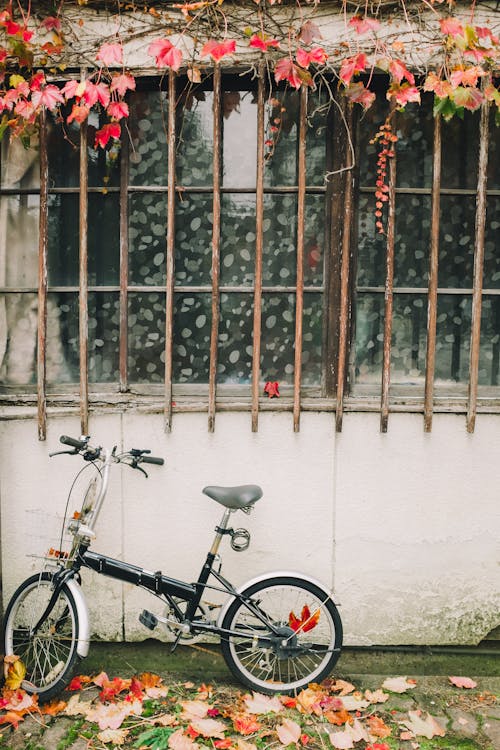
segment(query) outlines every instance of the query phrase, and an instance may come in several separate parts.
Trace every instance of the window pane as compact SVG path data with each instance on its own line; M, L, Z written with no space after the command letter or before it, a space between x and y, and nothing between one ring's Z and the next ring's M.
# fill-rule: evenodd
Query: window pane
M265 126L266 138L275 144L268 147L264 177L265 185L269 187L280 185L284 186L297 185L297 154L298 128L300 104L300 94L296 91L280 91L266 103L265 112Z
M257 100L254 91L224 91L222 100L223 116L223 187L255 187L256 181L257 127Z
M38 307L36 294L29 293L0 294L0 383L6 385L28 385L36 382L37 313Z
M213 92L190 87L186 89L181 98L176 109L177 119L177 141L176 164L177 184L187 186L210 186L213 181Z
M164 381L165 359L165 295L157 292L149 293L129 293L128 300L129 304L128 319L128 375L131 383L160 383Z
M439 287L471 288L473 276L474 240L475 234L475 196L455 196L441 195L440 211L439 282Z
M110 144L106 149L94 147L96 131L100 128L108 121L104 114L91 111L88 118L88 141L87 145L88 165L88 183L89 187L112 187L116 188L120 183L120 143L112 138Z
M379 127L385 120L389 112L389 105L385 97L385 91L378 94L374 103L361 117L359 122L357 158L359 165L359 185L365 187L374 187L377 179L376 168L379 148L377 144L371 143Z
M467 382L469 374L469 363L471 320L471 297L459 295L440 295L438 299L438 306L435 379L437 383L455 381Z
M211 327L211 296L207 294L190 295L186 294L175 294L173 357L173 380L177 383L208 383L209 377L210 343Z
M1 142L0 175L0 186L3 188L39 188L39 148L35 141L30 148L25 149L20 138L13 138L11 141L6 135Z
M500 296L487 296L483 299L482 308L482 317L481 338L479 372L479 384L484 385L499 386L500 380Z
M167 214L167 194L147 194L135 193L130 196L129 201L129 280L131 284L160 286L165 284L166 272L166 236Z
M37 287L38 283L39 208L39 195L5 195L0 197L0 286L15 287Z
M48 196L48 283L54 286L69 285L78 286L79 280L79 200L77 195L65 195L57 194Z
M79 306L77 293L50 293L48 297L47 350L47 382L50 386L68 382L77 384L79 380Z
M293 383L294 360L295 320L295 294L281 294L269 295L263 295L262 308L261 361L261 373L262 381L277 381L285 384Z
M168 107L168 100L166 92L158 90L134 92L130 98L130 116L128 125L131 138L129 162L129 179L131 185L167 185L168 152L167 135Z
M263 260L263 283L270 285L294 285L296 277L296 236L297 214L297 195L266 195L264 201L264 210L263 231L264 237Z
M220 300L219 348L217 372L217 379L219 383L249 383L251 379L252 362L253 294L226 294L222 293Z
M397 166L396 175L398 187L407 188L411 187L430 188L432 184L433 144L433 130L434 126L433 109L433 95L422 94L422 105L409 103L403 111L398 113L395 122L395 128L398 138L396 145L397 159Z
M88 277L89 285L110 285L119 283L120 250L119 245L119 197L115 194L91 194L88 198Z
M500 197L496 197L489 197L487 201L487 208L485 234L484 284L484 288L500 288L500 246L499 242L500 232Z
M316 186L325 184L325 177L327 169L326 158L327 127L330 110L330 98L327 93L321 90L309 93L308 102L308 126L306 136L306 185Z
M47 136L48 166L49 183L50 187L73 187L78 188L79 184L80 138L80 126L74 120L71 124L64 123L64 131L60 124L55 123L52 118L48 116L47 121L48 125ZM69 107L63 110L63 116L68 115L70 111Z
M500 139L498 136L498 127L495 122L496 113L498 110L492 106L490 109L489 134L488 165L488 189L500 189Z
M233 195L223 195L221 203L221 262L220 277L222 285L253 285L255 266L255 230L256 226L255 207L255 195L235 194Z
M325 230L325 199L323 195L306 195L305 208L304 235L304 284L314 286L323 284L324 258Z
M89 293L88 302L88 366L89 382L94 383L119 382L119 298L117 293L99 293Z
M479 113L465 112L463 119L454 116L448 123L442 122L442 161L441 188L477 189L478 176L479 140Z
M210 276L212 255L213 199L211 195L184 194L176 203L175 226L175 280L177 285L204 285L211 284Z
M371 294L365 293L358 293L356 302L355 319L355 369L354 378L356 383L371 383L380 384L381 378L381 373L383 338L384 294L380 293Z
M317 293L304 293L303 325L302 360L302 371L301 376L303 385L316 385L321 383L322 375L322 336L323 304L322 295Z

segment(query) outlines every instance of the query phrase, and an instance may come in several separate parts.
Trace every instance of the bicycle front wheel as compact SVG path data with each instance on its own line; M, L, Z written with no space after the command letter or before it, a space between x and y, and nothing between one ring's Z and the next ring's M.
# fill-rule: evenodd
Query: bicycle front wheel
M4 620L4 643L5 655L17 655L26 667L26 676L22 686L28 693L36 693L41 701L49 700L62 690L69 682L75 665L78 661L77 646L79 631L78 614L73 595L67 586L63 586L51 611L35 632L33 630L46 608L53 593L52 575L46 571L26 579L15 592L8 605Z
M254 584L241 592L239 597L230 605L221 627L234 633L222 636L221 646L223 655L229 668L238 680L253 690L269 694L278 693L292 693L302 689L312 682L319 682L328 675L339 658L342 641L342 625L338 610L328 594L313 583L299 578L285 576L269 578Z

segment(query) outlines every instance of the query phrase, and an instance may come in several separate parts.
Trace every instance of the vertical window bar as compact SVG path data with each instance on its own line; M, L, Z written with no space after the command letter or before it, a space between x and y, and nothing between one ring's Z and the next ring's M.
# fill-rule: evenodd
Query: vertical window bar
M487 204L487 176L489 125L489 102L485 99L481 106L479 134L480 140L477 195L476 201L475 236L471 334L468 401L467 418L467 432L474 433L477 405L477 393L479 364L483 277L486 216Z
M297 261L296 284L296 310L295 333L294 387L293 418L293 426L294 432L299 432L300 426L300 412L301 402L300 398L303 320L304 257L304 232L305 210L306 180L306 141L307 119L307 88L302 86L300 100L300 115L298 149L298 177L297 222Z
M80 127L80 167L79 218L79 328L80 410L81 432L84 435L88 434L88 164L87 159L88 125L86 120Z
M385 302L384 327L383 354L381 400L380 429L383 433L387 432L389 408L389 397L391 354L393 302L394 258L395 236L395 199L396 177L396 155L390 158L389 175L389 190L387 240L386 263Z
M166 314L165 337L165 401L164 414L166 431L170 432L172 428L172 386L173 354L173 327L174 305L174 284L175 230L175 142L176 135L175 128L176 102L176 79L174 71L170 69L168 84L168 122L167 126L168 148L168 193L167 216L166 261Z
M40 196L39 219L39 244L38 267L38 320L37 343L37 391L38 413L38 438L42 441L46 439L47 420L46 401L46 345L47 323L47 255L48 233L48 171L46 110L42 109L40 116Z
M429 269L427 335L426 369L425 378L424 414L424 432L430 432L432 428L434 386L436 343L437 306L439 239L440 217L441 160L441 117L437 115L434 119L433 166L432 201L431 234Z
M128 132L122 140L121 147L120 182L120 303L119 371L121 393L128 391L128 270L128 251L129 238L128 229L128 193L129 171L129 138Z
M263 237L264 189L264 156L265 124L264 120L265 98L265 66L262 62L259 67L258 80L257 109L257 160L256 183L256 227L254 301L253 336L252 371L252 432L257 432L258 428L260 381L261 329L262 305L262 271Z
M208 425L209 432L213 432L215 427L216 392L219 314L220 255L220 221L221 199L221 151L222 141L221 130L222 126L221 109L222 92L221 87L221 73L220 64L215 64L214 71L213 140L213 224L212 247L212 267L211 274L212 280L211 329L209 378Z
M349 284L351 232L352 220L352 200L353 188L352 151L349 145L346 151L346 170L344 174L345 185L344 212L344 221L342 229L342 247L340 277L339 341L338 346L337 375L336 404L336 432L342 432L344 390L346 371L347 344L349 332ZM344 124L349 133L353 133L352 105L349 105Z

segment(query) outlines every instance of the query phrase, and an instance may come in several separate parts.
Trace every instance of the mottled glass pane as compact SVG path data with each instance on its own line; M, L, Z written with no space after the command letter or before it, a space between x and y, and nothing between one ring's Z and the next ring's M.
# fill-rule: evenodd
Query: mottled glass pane
M0 224L4 246L0 268L0 286L13 287L37 287L38 281L39 208L40 202L38 195L2 195L0 199Z
M305 206L304 235L304 285L309 286L322 285L323 281L324 264L325 226L325 197L322 195L306 195Z
M178 285L204 285L212 283L210 278L212 255L213 205L213 199L211 195L184 194L176 203L175 226L175 280Z
M0 294L0 385L28 385L36 382L37 317L38 307L37 295L33 293L15 293L11 294Z
M88 144L87 148L88 160L88 185L91 187L117 187L120 183L120 142L114 139L111 139L108 146L104 149L100 147L94 149L95 137L97 130L107 123L108 119L104 114L91 111L88 118Z
M221 260L220 277L222 285L249 285L253 284L255 266L255 228L256 224L255 211L255 195L240 194L223 195L221 203Z
M166 275L166 242L167 220L167 194L145 193L133 193L129 199L129 280L131 284L164 286Z
M88 275L89 285L110 285L119 283L120 254L119 243L120 239L119 230L119 197L115 194L91 194L88 198Z
M428 273L428 250L430 238L430 220L431 202L429 196L398 194L396 203L394 286L422 287L427 285ZM378 233L375 226L374 196L360 194L358 216L358 286L381 286L385 285L386 269L387 236Z
M211 322L211 296L207 294L175 294L173 357L173 380L177 383L208 383L209 377Z
M442 195L440 205L440 236L438 282L440 287L463 288L472 288L475 227L475 196L464 196Z
M485 235L484 276L483 284L485 288L500 288L500 197L488 197L487 205Z
M167 185L168 149L167 136L168 100L166 92L157 90L134 92L130 97L130 110L129 127L131 140L129 158L129 180L131 185Z
M480 351L479 370L479 385L487 385L496 386L500 385L500 296L484 296L482 303L482 318Z
M48 278L49 284L54 286L71 285L78 286L79 280L79 200L77 195L57 195L48 195Z
M328 93L319 89L315 92L311 92L308 98L308 110L306 140L306 183L311 186L324 185L327 168L326 159L327 152L326 147L328 133L327 128L331 102Z
M53 119L49 116L47 136L48 170L50 187L78 187L80 180L80 126L74 121L69 124L65 123L64 127L60 124L56 124ZM71 112L69 107L63 110L63 115L67 115Z
M294 362L295 318L295 294L281 294L264 294L262 302L261 365L261 378L263 382L270 381L277 381L283 384L293 384Z
M79 305L77 293L49 293L48 298L47 351L47 384L54 385L70 382L71 383L79 383Z
M425 295L415 294L395 294L393 300L393 311L391 353L391 384L409 383L422 383L425 371L427 311ZM355 370L355 382L380 384L383 358L384 320L385 305L383 293L358 294L356 309Z
M294 286L296 277L296 239L297 217L297 195L266 195L264 201L263 235L264 239L263 256L263 283L269 285Z
M255 93L251 91L224 91L222 97L223 125L223 174L222 181L224 187L255 187L256 181L257 127L257 101Z
M177 139L176 166L177 184L185 186L211 186L213 181L213 92L196 89L189 89L181 98L178 104L176 112L177 118Z
M411 187L430 188L432 184L433 152L433 132L434 124L432 95L423 94L421 105L409 103L402 112L398 113L395 122L395 128L398 138L396 145L397 160L396 181L398 187L406 188Z
M39 148L37 143L33 142L29 149L24 148L21 138L12 138L11 141L7 135L2 140L0 144L0 186L3 188L39 188Z
M265 119L266 139L275 145L267 145L267 155L265 163L264 180L266 186L288 186L297 184L297 164L298 130L300 103L300 97L298 91L279 91L266 103L265 112Z
M471 327L471 297L459 295L440 295L438 299L435 379L435 383L467 382L469 375L470 339Z
M498 111L496 107L490 107L489 135L488 164L488 190L500 189L500 145L499 128L495 122L496 113Z
M230 294L222 293L220 299L220 311L217 379L219 383L249 383L251 379L253 336L253 294Z
M441 186L444 189L448 188L477 189L479 148L479 113L465 112L463 119L459 117L454 117L447 123L442 120L442 157Z
M90 383L117 383L119 379L119 298L118 293L90 293L88 297L88 374Z
M322 342L323 304L323 296L318 293L305 293L303 303L303 320L302 353L301 361L302 363L302 370L301 377L303 385L318 385L322 379Z
M148 293L129 293L128 328L128 376L131 383L164 383L165 357L165 294L156 292Z

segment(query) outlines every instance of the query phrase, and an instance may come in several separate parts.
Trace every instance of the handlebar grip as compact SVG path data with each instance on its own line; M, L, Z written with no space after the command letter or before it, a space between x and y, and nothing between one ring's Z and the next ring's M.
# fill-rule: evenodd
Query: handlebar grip
M152 456L142 456L141 459L141 463L147 463L151 464L162 465L165 463L163 458L156 457Z
M79 450L84 448L87 446L87 442L83 441L64 435L60 436L60 443L71 446Z

